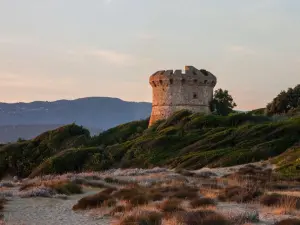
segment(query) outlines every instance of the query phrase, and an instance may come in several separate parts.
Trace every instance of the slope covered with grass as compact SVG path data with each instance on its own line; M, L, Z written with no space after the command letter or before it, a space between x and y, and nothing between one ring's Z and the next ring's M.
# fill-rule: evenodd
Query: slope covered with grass
M33 169L46 160L50 157L66 149L75 147L79 147L85 145L90 138L89 131L85 129L74 124L73 124L50 131L46 132L35 138L31 140L25 141L21 141L14 143L0 146L0 177L8 173L19 176L23 177L29 175Z
M158 166L162 166L192 169L197 169L206 166L214 167L225 166L229 166L268 159L280 155L300 141L300 117L296 117L274 122L271 118L263 116L255 116L248 114L236 114L225 117L212 115L192 114L186 111L179 111L165 121L159 121L151 127L147 128L148 120L144 120L126 124L120 126L109 130L89 140L85 147L63 151L51 157L33 171L32 176L50 173L61 173L69 171L96 170L102 170L112 168L142 167L142 168Z

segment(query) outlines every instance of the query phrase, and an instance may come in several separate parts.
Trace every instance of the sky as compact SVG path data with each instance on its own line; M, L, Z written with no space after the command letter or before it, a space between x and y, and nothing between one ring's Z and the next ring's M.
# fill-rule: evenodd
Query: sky
M184 69L184 65L192 65L199 69L206 69L216 75L218 80L217 88L228 89L240 109L246 110L263 107L281 91L300 83L300 1L296 0L93 0L0 0L0 102L28 102L38 100L74 99L83 97L98 96L116 97L129 101L151 101L152 95L148 80L150 75L159 70L168 69Z

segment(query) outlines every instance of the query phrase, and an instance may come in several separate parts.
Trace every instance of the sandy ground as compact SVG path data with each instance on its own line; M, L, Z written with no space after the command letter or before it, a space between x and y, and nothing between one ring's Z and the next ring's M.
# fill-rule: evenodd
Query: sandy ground
M4 215L4 220L7 225L74 225L108 225L110 221L108 218L101 218L93 217L89 214L85 212L74 212L72 209L73 205L80 199L84 196L96 193L100 190L90 189L83 194L71 196L66 200L54 198L25 198L13 197L8 203L5 208Z

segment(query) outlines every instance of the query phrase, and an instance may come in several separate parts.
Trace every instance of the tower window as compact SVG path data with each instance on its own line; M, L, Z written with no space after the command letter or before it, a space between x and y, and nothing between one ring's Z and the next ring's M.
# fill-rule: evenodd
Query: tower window
M184 79L181 80L182 84L185 84L186 80Z
M170 84L173 84L173 79L170 79Z
M195 79L193 80L196 85L197 81L197 80Z
M193 93L193 99L197 99L198 97L197 93Z

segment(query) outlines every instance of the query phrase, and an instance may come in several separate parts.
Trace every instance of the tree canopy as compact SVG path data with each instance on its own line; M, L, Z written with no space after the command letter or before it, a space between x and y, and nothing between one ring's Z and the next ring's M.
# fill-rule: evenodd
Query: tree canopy
M284 114L294 110L300 107L300 84L299 84L293 88L290 88L286 91L282 91L274 98L272 102L269 103L266 108L266 112L268 115L279 114Z
M217 89L214 94L214 96L210 106L211 107L211 111L219 115L221 115L226 116L232 112L233 112L233 108L237 106L233 99L233 97L229 94L228 90L218 89Z

